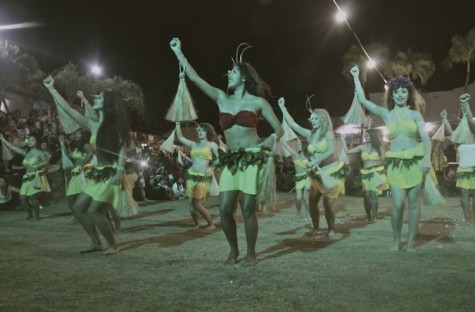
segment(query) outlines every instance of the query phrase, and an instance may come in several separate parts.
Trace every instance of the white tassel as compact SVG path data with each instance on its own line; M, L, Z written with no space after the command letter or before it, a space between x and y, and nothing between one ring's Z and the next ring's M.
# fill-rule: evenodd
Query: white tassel
M321 180L322 182L325 188L325 189L330 190L334 188L338 185L339 181L339 180L326 173L326 171L322 169L317 165L319 176L320 174Z
M175 130L173 130L168 138L164 141L160 147L160 150L172 154L174 154L175 150L174 140L175 138Z
M288 142L297 139L298 141L298 137L296 134L284 119L282 123L282 127L284 131L284 133L282 137L281 138L282 141Z
M275 169L274 162L274 154L270 153L266 162L264 166L263 172L260 178L258 186L257 202L264 206L269 204L274 205L275 203L276 179Z
M63 129L66 134L74 133L76 131L80 128L80 126L75 120L71 118L65 110L59 105L55 101L58 113L59 120L61 125Z
M474 143L475 139L475 138L471 131L470 130L468 123L465 117L463 117L461 121L455 130L452 134L450 138L452 142L460 144L470 144Z
M175 96L174 100L165 117L169 121L177 122L195 120L198 118L192 99L186 84L184 72L181 72L179 76L180 77L177 92Z
M365 120L365 115L360 103L359 102L355 93L352 103L351 107L347 113L343 118L343 120L345 124L363 124Z
M423 201L425 205L430 206L436 206L444 204L446 202L444 197L440 192L440 191L437 186L434 182L431 175L430 174L426 174L424 184Z
M444 141L445 135L445 129L444 124L442 124L432 137L432 140L443 141Z

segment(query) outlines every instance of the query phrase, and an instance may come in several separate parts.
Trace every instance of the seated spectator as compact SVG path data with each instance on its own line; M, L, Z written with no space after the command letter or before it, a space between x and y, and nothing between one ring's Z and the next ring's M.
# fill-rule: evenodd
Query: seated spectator
M173 184L172 189L173 195L173 199L178 200L186 198L186 189L184 183L184 181L182 177L179 177L177 181Z
M12 192L19 193L19 189L15 187L10 185L8 176L1 176L0 179L0 210L12 210L19 205L19 197L14 197L12 196Z

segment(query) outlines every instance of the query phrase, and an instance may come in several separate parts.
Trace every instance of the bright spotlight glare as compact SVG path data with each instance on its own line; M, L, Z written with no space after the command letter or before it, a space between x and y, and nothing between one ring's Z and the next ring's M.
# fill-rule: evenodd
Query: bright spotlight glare
M147 161L143 160L141 162L140 160L140 165L143 167L147 167L148 165Z
M371 69L374 68L375 68L376 64L376 62L374 60L370 59L369 59L366 64L367 68Z
M95 75L101 75L102 73L102 69L101 67L97 65L93 65L91 68L91 72Z
M339 10L335 17L338 22L344 22L346 20L347 16L347 15L344 11L340 10Z

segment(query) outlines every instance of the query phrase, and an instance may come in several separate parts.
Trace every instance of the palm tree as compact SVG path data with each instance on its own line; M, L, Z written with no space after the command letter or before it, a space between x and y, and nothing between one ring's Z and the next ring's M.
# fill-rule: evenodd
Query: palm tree
M447 69L451 69L454 63L466 63L466 77L464 87L464 93L467 92L471 68L471 62L475 61L475 28L472 28L466 37L460 35L456 35L452 37L451 41L452 45L449 50L449 54L447 58L444 62L444 67Z
M343 63L342 74L350 80L352 79L349 73L350 70L356 63L360 68L361 77L360 78L363 87L364 89L366 84L367 78L367 72L368 72L366 64L368 58L366 55L358 45L352 45L346 53L344 54L342 59ZM377 60L378 64L378 68L384 69L387 65L388 58L389 54L389 50L386 46L379 42L375 42L367 46L366 50L370 56L373 60Z
M45 74L40 69L38 62L33 56L22 52L19 46L12 44L7 41L0 41L0 105L4 105L8 108L6 105L5 94L7 88L11 86L18 85L31 90L36 91L41 90L41 80Z
M144 96L141 88L135 83L129 80L125 80L121 77L117 76L113 78L105 78L99 79L92 75L82 75L78 72L77 65L70 63L55 71L53 74L56 84L68 102L72 103L76 97L76 92L81 89L87 96L101 90L111 89L117 92L130 111L136 111L140 117L144 116L145 107L144 100Z
M385 72L388 76L392 77L397 76L404 76L409 77L414 80L420 80L421 85L425 85L430 77L432 76L435 71L435 64L432 57L430 53L414 53L410 47L406 52L400 51L396 53L390 64L386 69Z

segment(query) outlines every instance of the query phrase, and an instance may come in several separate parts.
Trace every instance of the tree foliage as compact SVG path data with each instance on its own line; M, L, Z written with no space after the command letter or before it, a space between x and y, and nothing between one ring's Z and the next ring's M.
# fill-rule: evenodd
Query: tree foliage
M456 35L451 38L451 46L449 50L447 59L444 62L444 66L446 70L452 68L455 63L466 63L466 76L464 88L465 92L466 92L469 81L471 69L471 64L475 59L475 28L472 28L465 37L461 35Z

